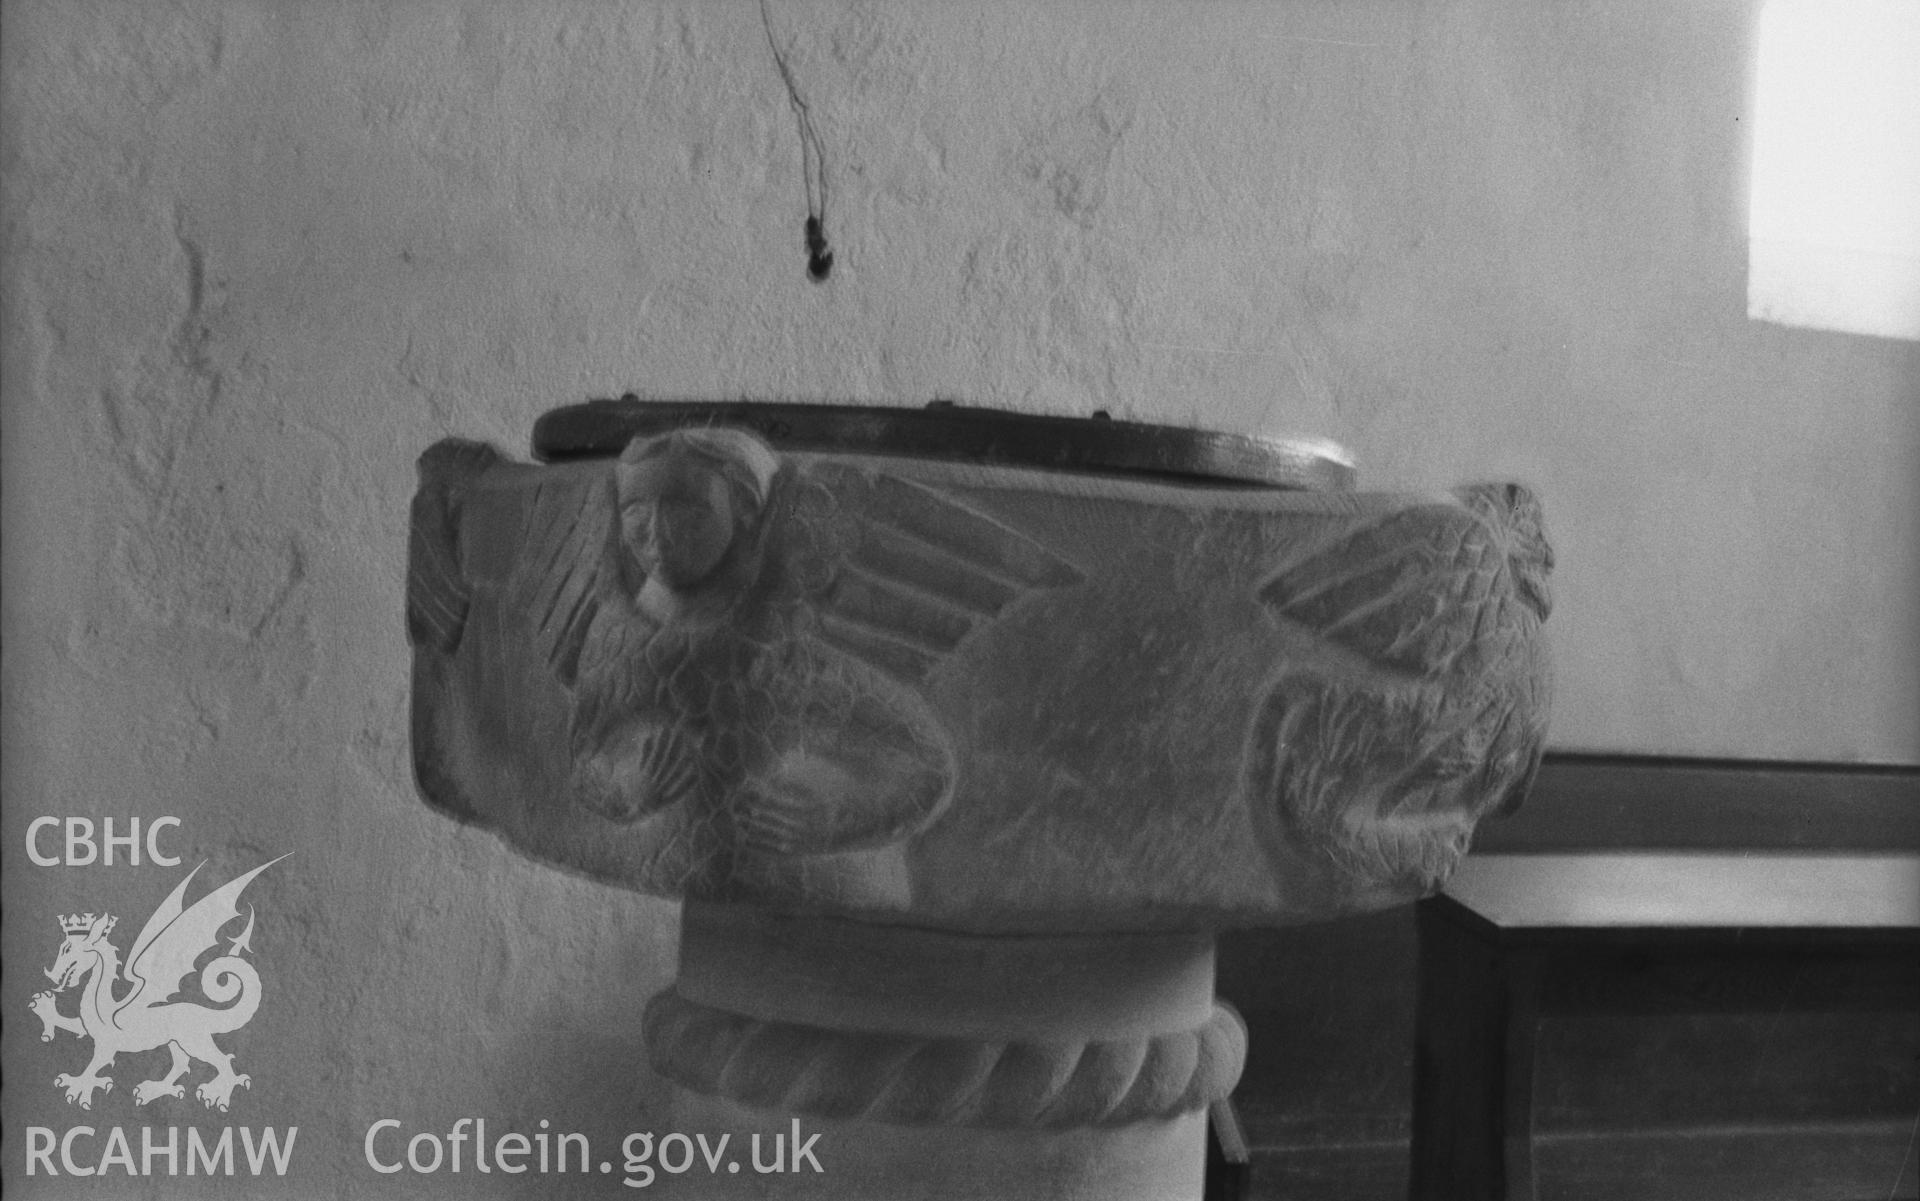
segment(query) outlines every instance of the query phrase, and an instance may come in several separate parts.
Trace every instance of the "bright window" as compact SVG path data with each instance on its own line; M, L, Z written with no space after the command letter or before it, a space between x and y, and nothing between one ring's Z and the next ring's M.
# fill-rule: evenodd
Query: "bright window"
M1920 340L1920 0L1768 0L1760 22L1750 220L1749 317L1788 325Z

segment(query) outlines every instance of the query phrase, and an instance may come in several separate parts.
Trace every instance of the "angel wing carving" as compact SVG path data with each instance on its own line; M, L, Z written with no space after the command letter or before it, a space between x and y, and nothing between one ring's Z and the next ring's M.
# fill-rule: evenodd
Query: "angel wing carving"
M534 616L534 633L557 677L570 687L575 681L580 651L602 595L602 573L612 560L613 507L601 487L575 480L533 485L526 500L522 535L506 553L510 566L506 579L487 579L498 572L476 571L464 552L461 520L467 490L504 459L489 445L458 439L445 439L428 449L419 461L420 484L411 509L406 625L413 645L449 657L459 650L476 586L504 586L512 604Z
M411 505L406 617L409 639L416 647L427 647L445 656L458 649L466 621L472 592L460 562L459 521L460 486L501 459L489 445L448 438L432 446L419 460L420 486Z
M1357 661L1351 669L1283 669L1256 717L1250 759L1253 788L1274 800L1282 823L1365 877L1433 886L1449 872L1480 816L1518 807L1532 781L1544 745L1550 678L1539 631L1551 607L1548 579L1553 560L1536 498L1524 487L1501 485L1461 489L1454 504L1412 505L1349 527L1263 582L1258 595L1278 613L1350 653ZM1371 796L1372 805L1351 806L1355 792Z
M1488 639L1529 635L1547 617L1551 603L1547 583L1553 555L1541 531L1540 505L1530 492L1514 484L1461 489L1462 506L1411 506L1355 528L1274 576L1260 590L1261 597L1283 615L1389 669L1424 674L1450 670L1465 651Z
M952 791L952 754L920 691L949 656L1028 594L1078 582L1079 569L1023 532L933 487L883 471L819 462L784 462L754 436L719 428L677 431L631 442L609 473L516 467L478 444L444 441L424 455L414 511L407 620L417 656L436 664L497 651L464 641L478 605L506 637L526 639L568 698L568 788L580 806L622 826L661 816L661 837L692 839L696 858L726 858L739 850L775 855L824 854L886 845L933 820ZM461 516L484 502L490 526L517 528L517 538L468 543ZM416 710L416 750L433 745L434 731ZM435 771L416 765L429 792ZM488 487L513 472L512 489Z
M619 576L612 503L592 488L535 486L526 518L525 551L509 586L510 602L530 617L533 634L557 679L569 688L577 684L580 656L603 603L616 600L614 585Z
M833 645L905 682L919 683L970 634L988 624L1021 597L1040 590L1070 586L1085 579L1076 567L1032 538L932 488L883 473L851 479L835 492L852 525L851 549L822 609L822 635Z
M947 737L921 698L921 690L967 639L985 630L1025 596L1081 582L1083 573L1040 542L939 489L884 472L820 466L814 479L795 482L791 509L794 548L802 558L830 565L808 594L809 622L794 655L809 667L788 679L802 683L787 711L795 715L745 792L740 828L748 846L776 854L807 854L885 845L931 823L949 800L955 775Z

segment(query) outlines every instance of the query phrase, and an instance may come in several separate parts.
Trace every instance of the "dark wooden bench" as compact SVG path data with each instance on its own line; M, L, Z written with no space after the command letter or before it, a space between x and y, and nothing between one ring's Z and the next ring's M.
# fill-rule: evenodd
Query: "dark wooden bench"
M1469 856L1442 894L1419 904L1419 993L1416 1013L1411 1194L1417 1201L1532 1200L1535 1196L1532 1096L1540 1020L1554 1014L1827 1011L1920 1012L1920 854L1624 852Z

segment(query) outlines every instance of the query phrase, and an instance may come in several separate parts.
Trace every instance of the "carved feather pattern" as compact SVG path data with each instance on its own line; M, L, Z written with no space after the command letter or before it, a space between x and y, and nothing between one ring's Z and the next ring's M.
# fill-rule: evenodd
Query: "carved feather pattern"
M1476 484L1457 489L1455 493L1502 535L1508 554L1508 565L1521 596L1542 623L1550 616L1552 605L1549 578L1554 565L1554 554L1545 532L1544 509L1535 493L1519 484Z
M1079 569L1032 538L936 489L886 474L859 479L848 474L839 491L857 529L850 553L823 604L821 628L826 641L904 682L919 683L970 634L1034 590L1069 586L1085 579Z
M816 854L876 847L898 840L929 821L947 800L954 773L951 755L922 705L897 691L877 673L836 655L818 659L800 679L806 681L806 696L786 694L736 801L737 826L744 846L766 855Z
M687 734L671 723L636 721L620 731L617 737L587 751L576 765L573 781L577 800L588 809L618 823L627 824L668 805L679 803L692 797L700 779L697 751Z
M482 472L500 460L499 454L486 444L449 438L432 445L418 462L420 485L411 505L407 599L407 628L411 644L451 655L457 648L464 630L472 589L462 570L459 543L459 510L462 489Z
M1358 528L1286 568L1263 586L1259 594L1284 616L1388 668L1425 675L1448 671L1463 652L1487 639L1526 633L1546 618L1550 603L1545 581L1553 560L1541 530L1538 503L1526 489L1503 486L1461 490L1462 506L1419 506L1398 510Z
M820 854L884 846L926 826L950 799L955 773L952 750L918 689L951 653L1027 595L1079 582L1083 573L1031 537L935 488L883 473L818 466L787 480L780 537L785 564L812 565L813 577L787 576L810 619L787 627L790 638L761 656L760 665L781 664L771 672L758 718L735 725L749 771L730 804L742 848L772 856Z
M519 637L528 637L568 696L567 778L575 803L620 825L675 808L660 837L687 839L692 862L714 864L724 880L737 850L772 856L823 854L885 845L924 825L946 803L953 781L952 752L915 689L954 649L1026 594L1079 581L1082 573L1034 540L951 496L889 474L826 467L830 482L789 464L768 481L762 517L742 526L723 569L663 607L639 601L647 581L621 536L617 481L600 472L544 472L468 490L500 458L482 445L444 442L423 457L408 616L419 645L453 656L478 589ZM492 536L462 563L461 508L481 504Z
M613 541L614 516L610 487L601 481L589 479L537 485L528 510L522 555L510 586L510 603L532 620L535 636L560 682L570 687L577 681L581 652L599 608L606 580L617 571Z
M1553 562L1536 499L1524 487L1491 485L1460 490L1460 504L1403 508L1353 529L1266 581L1259 594L1281 614L1367 660L1382 676L1296 667L1280 673L1255 719L1249 758L1255 803L1275 805L1280 827L1363 880L1426 891L1445 879L1481 817L1517 807L1531 783L1544 745L1551 679L1539 631L1551 605L1548 577Z

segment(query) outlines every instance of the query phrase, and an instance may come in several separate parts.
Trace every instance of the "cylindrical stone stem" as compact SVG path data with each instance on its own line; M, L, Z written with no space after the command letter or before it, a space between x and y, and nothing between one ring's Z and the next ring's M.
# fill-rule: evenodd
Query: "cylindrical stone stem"
M655 1067L687 1089L679 1119L719 1122L745 1145L756 1132L769 1148L774 1134L820 1133L821 1195L858 1196L867 1180L878 1195L896 1195L903 1164L924 1165L923 1180L952 1182L945 1195L1010 1197L1199 1197L1207 1105L1230 1091L1242 1066L1246 1036L1238 1018L1213 996L1213 937L1205 933L1015 936L970 934L775 913L749 906L689 902L683 912L680 979L647 1008L647 1036Z

